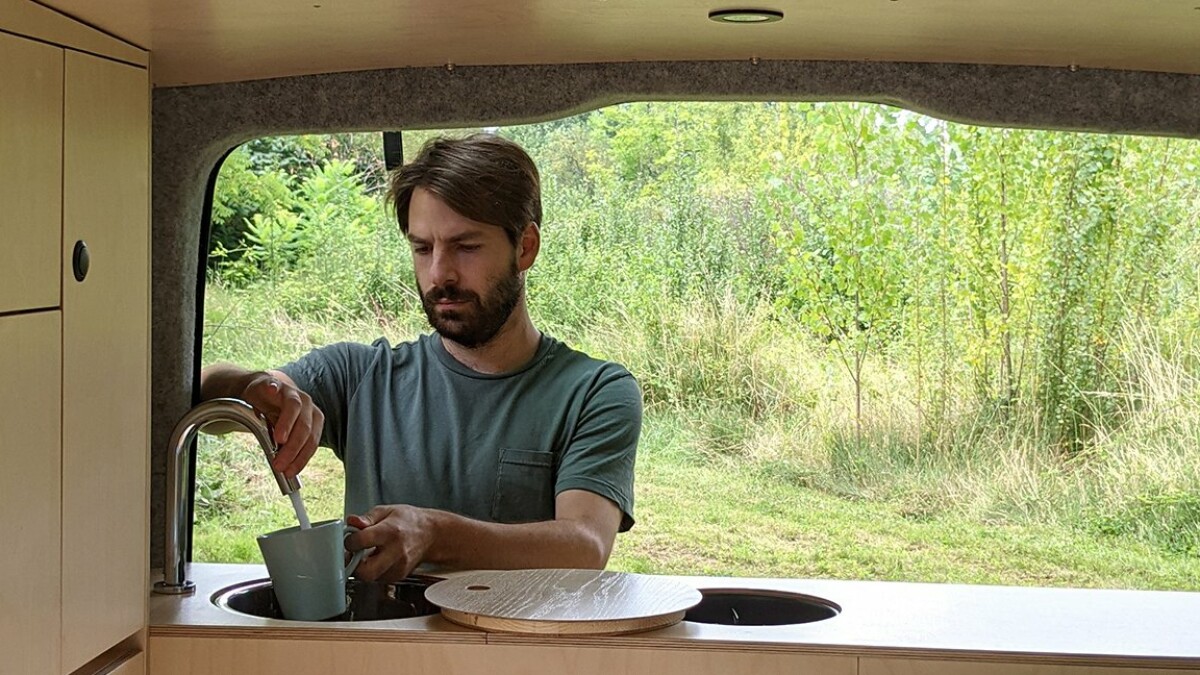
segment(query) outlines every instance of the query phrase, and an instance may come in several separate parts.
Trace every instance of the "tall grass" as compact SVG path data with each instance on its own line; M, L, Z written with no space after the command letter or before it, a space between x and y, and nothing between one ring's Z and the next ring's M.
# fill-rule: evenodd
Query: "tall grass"
M851 381L828 346L799 331L784 331L767 307L741 305L726 297L663 304L651 313L621 314L595 324L581 338L583 348L628 365L639 377L650 409L677 411L694 424L696 452L711 458L729 457L801 479L801 484L849 497L892 503L915 518L960 515L986 523L1049 524L1094 534L1127 536L1178 554L1200 555L1200 467L1195 460L1200 438L1200 394L1196 377L1178 365L1180 354L1162 351L1165 336L1145 324L1126 324L1119 340L1128 377L1125 389L1106 394L1126 400L1132 412L1116 426L1095 429L1096 441L1084 455L1048 454L1036 434L1019 432L1030 427L1030 418L998 424L986 414L962 405L943 424L941 445L926 444L912 386L914 375L904 361L878 359L867 369L864 435L856 435ZM1027 409L1013 414L1033 416Z
M591 143L587 123L575 122L545 132L512 131L555 153L536 157L546 172L548 222L542 227L542 252L527 281L530 307L536 326L589 354L623 363L637 377L646 399L646 447L654 451L647 488L652 496L671 480L660 471L699 467L730 475L802 499L813 493L852 504L886 505L908 523L935 523L946 517L980 525L1055 528L1094 541L1117 541L1188 561L1200 557L1200 356L1200 279L1192 271L1200 249L1186 237L1158 271L1162 300L1157 306L1143 298L1127 308L1117 292L1101 292L1099 337L1060 361L1088 372L1039 374L1045 343L1013 329L1015 369L1026 368L1020 396L1004 396L994 369L980 360L998 360L1000 317L982 304L992 259L962 270L952 242L928 239L933 225L913 225L928 247L888 252L893 264L926 261L924 286L886 290L907 315L873 325L856 316L843 332L816 330L804 316L823 295L797 299L786 248L811 243L798 235L776 250L779 209L764 214L751 188L717 184L710 167L679 177L673 164L643 183L641 174L621 175ZM231 361L256 369L280 365L314 347L341 340L407 340L425 330L407 248L378 200L363 196L354 165L333 161L314 168L284 212L258 218L244 245L212 266L206 301L204 362ZM241 527L261 531L290 515L244 476L262 473L252 454L221 440L202 459L198 532ZM329 516L339 514L340 489L321 479L313 496ZM871 340L855 378L847 367L845 345L866 334ZM1047 413L1038 377L1054 380L1055 395L1072 404ZM311 471L324 479L338 473L337 461L324 454ZM777 524L801 522L803 513L779 512ZM702 508L718 512L726 500L715 494ZM837 233L831 230L813 245L820 254ZM1061 444L1061 429L1076 429L1075 443ZM928 261L945 246L946 260ZM255 556L244 548L229 555Z
M1200 436L1200 393L1195 376L1178 366L1165 337L1144 325L1128 325L1121 338L1130 376L1127 390L1113 393L1138 402L1137 410L1117 428L1097 429L1097 441L1086 454L1057 456L1046 452L1035 437L983 420L966 409L955 415L947 437L957 440L938 446L924 443L912 390L913 374L900 362L879 360L867 372L866 424L858 437L852 406L852 384L828 346L798 331L781 331L769 308L741 306L729 297L662 304L653 312L617 314L581 328L575 346L595 355L625 363L638 378L646 398L648 428L675 419L689 429L679 450L701 465L720 467L732 461L762 478L857 501L888 504L905 517L921 523L949 517L987 524L1062 528L1090 537L1137 541L1170 554L1200 556L1200 468L1193 459ZM231 360L253 367L271 367L334 340L410 339L423 329L420 317L328 323L294 319L274 306L267 288L233 292L216 285L209 290L206 361ZM257 556L246 544L254 533L291 522L286 502L279 500L250 441L225 440L202 448L199 488L201 527L237 528L246 533L241 550L209 552L214 556ZM340 516L340 467L327 452L317 459L305 479L323 486L315 495L317 517Z

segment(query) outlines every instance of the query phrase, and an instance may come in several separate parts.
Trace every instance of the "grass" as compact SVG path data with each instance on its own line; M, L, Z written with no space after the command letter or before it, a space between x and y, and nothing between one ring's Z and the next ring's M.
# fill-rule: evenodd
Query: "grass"
M1129 385L1141 404L1118 428L1100 430L1089 452L1071 457L1058 456L1026 436L949 406L941 434L933 443L915 422L911 378L901 363L875 358L865 376L870 384L861 443L856 436L848 378L827 351L798 337L768 331L767 319L720 304L695 307L680 303L654 316L629 316L574 329L571 342L592 354L629 364L648 396L637 470L635 528L618 537L610 569L658 573L1117 588L1200 590L1200 465L1194 458L1200 439L1200 387L1165 350L1137 346L1160 338L1125 339L1138 358L1143 383ZM255 535L296 523L289 501L280 495L258 449L243 435L204 439L200 449L195 560L233 562L258 561ZM237 293L209 284L205 362L225 360L256 368L275 366L319 345L338 340L408 339L423 328L418 316L347 321L298 320L268 306L270 293ZM303 474L305 502L314 521L342 516L341 463L322 450Z
M198 450L197 516L193 532L194 560L221 562L262 562L255 539L257 535L296 524L297 520L289 499L280 493L256 442L245 434L232 434L222 437L201 437ZM331 452L322 449L301 475L302 493L311 522L343 517L343 494L341 465Z
M669 420L649 427L638 469L638 526L620 537L611 567L632 571L687 574L851 579L1114 588L1200 589L1200 559L1173 555L1127 539L1095 537L1066 528L1043 525L990 524L951 513L930 518L915 516L898 503L854 499L796 484L794 476L773 466L751 465L731 459L716 462L686 447L688 424Z
M649 414L637 467L636 527L618 536L609 569L648 573L761 577L854 579L1039 586L1200 590L1200 557L1170 553L1124 536L1099 536L1068 527L1040 524L989 523L950 513L929 516L915 512L902 502L872 501L805 486L809 478L780 463L747 463L732 457L716 458L698 446L695 425L677 415ZM280 495L250 439L240 435L205 440L200 459L203 471L225 477L233 486L202 512L195 529L195 559L204 561L261 562L254 539L257 534L296 523L288 500ZM313 520L342 516L341 466L331 453L323 450L304 473L306 504Z

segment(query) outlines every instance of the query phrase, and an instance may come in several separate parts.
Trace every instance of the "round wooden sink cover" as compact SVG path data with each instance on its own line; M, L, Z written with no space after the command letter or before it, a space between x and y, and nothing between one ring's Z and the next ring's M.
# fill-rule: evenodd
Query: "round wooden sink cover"
M686 611L700 602L702 597L698 590L675 580L646 575L608 571L567 569L521 570L472 572L438 582L426 589L426 599L441 608L442 615L453 623L491 631L521 633L586 634L618 634L650 630L675 624L682 619Z

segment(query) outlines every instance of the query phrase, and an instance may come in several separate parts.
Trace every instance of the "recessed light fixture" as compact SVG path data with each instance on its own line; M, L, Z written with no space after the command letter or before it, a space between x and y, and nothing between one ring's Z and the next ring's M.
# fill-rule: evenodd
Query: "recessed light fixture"
M780 21L783 17L783 13L777 10L757 9L727 9L711 11L708 15L709 19L720 23L749 24L769 23Z

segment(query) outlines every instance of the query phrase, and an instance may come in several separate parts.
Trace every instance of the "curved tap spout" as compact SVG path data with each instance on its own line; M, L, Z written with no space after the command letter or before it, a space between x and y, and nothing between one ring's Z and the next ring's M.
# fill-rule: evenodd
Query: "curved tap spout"
M186 540L187 512L186 490L191 480L189 473L190 464L184 456L198 432L213 422L230 422L242 425L255 436L263 450L269 465L277 451L270 424L261 413L242 400L231 398L219 398L207 401L194 407L177 423L172 434L167 458L166 515L163 580L155 583L153 592L164 594L189 594L195 592L194 584L186 578L184 545ZM272 472L283 495L290 495L301 488L298 477L289 478L278 472Z

